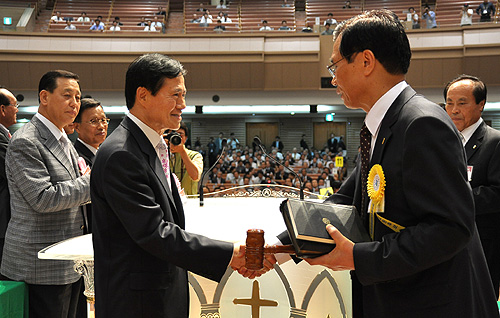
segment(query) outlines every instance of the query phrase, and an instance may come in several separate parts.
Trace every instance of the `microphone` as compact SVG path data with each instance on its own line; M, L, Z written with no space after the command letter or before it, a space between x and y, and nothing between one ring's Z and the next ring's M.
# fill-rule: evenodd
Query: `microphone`
M221 142L222 149L221 152L212 166L202 174L202 175L199 182L199 187L198 192L199 190L200 207L204 206L203 191L203 183L204 179L208 172L212 170L217 164L220 159L224 153L227 145L227 139L223 138Z
M304 200L304 185L301 179L296 172L289 168L285 166L281 163L268 154L265 150L259 137L255 136L257 137L254 137L254 141L262 151L266 157L270 159L275 163L280 166L282 166L286 169L287 169L299 180L300 184L300 200Z

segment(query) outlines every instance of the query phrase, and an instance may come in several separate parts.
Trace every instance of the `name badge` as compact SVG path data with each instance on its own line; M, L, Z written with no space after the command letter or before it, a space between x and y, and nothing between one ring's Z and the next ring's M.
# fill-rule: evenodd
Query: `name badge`
M467 166L467 172L468 180L469 182L473 180L472 179L473 166Z

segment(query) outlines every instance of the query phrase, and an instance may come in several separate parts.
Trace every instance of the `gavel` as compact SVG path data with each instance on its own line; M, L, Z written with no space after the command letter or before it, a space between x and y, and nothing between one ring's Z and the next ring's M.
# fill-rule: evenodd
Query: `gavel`
M245 267L250 270L259 270L263 268L264 254L275 254L279 253L296 254L295 250L292 245L288 245L274 246L264 247L264 231L259 229L249 229L247 232L246 244L245 259L246 264Z

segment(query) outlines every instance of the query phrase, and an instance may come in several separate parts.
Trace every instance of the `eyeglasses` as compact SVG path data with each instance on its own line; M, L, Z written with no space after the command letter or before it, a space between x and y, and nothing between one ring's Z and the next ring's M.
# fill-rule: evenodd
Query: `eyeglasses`
M100 125L98 124L108 125L110 121L110 119L109 118L95 119L97 118L93 119L88 122L85 122L91 125L96 127Z
M8 104L3 106L12 106L16 108L18 108L20 106L17 102L16 104Z
M335 78L336 70L337 67L336 66L339 62L345 59L345 57L342 57L342 58L328 66L327 65L327 70L328 70L332 78Z

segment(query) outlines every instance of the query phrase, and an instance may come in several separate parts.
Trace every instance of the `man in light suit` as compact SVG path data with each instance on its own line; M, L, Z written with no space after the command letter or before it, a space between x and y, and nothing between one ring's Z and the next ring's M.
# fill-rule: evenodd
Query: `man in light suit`
M95 265L95 280L96 312L99 317L188 317L189 301L187 270L219 282L229 265L246 276L253 277L262 273L247 271L244 267L244 256L238 245L215 240L185 231L185 218L177 184L168 166L168 153L162 135L166 129L178 129L182 118L181 114L185 106L184 68L179 62L160 54L147 54L136 59L127 70L125 92L127 105L130 111L120 124L100 147L94 162L92 172L91 193L93 209L93 238ZM273 266L268 261L266 270Z
M58 70L48 72L42 76L39 85L39 109L30 122L18 130L11 139L6 158L6 167L11 199L11 217L6 234L1 273L13 280L26 282L29 290L29 307L30 317L75 317L76 306L80 293L81 280L79 274L74 271L72 261L50 260L38 259L37 253L43 248L63 240L82 235L85 221L80 206L90 200L90 176L88 172L80 173L77 163L78 154L65 134L63 127L73 122L79 110L81 93L77 75L66 71Z
M361 108L366 112L365 125L362 130L371 146L366 147L366 169L359 164L337 193L330 197L332 202L355 205L373 238L370 242L353 243L331 225L326 228L337 244L333 251L323 256L307 260L311 265L322 264L333 270L352 270L354 317L414 318L429 317L500 317L474 220L474 203L471 189L467 181L465 157L457 130L443 109L419 95L404 81L409 66L411 54L409 43L403 27L395 14L387 10L374 10L350 19L335 30L331 70L332 83L348 108ZM368 213L370 198L363 183L375 178L361 178L362 170L375 173L375 163L383 170L385 207L378 213ZM377 198L373 189L372 198Z
M499 297L500 269L500 168L500 132L488 126L481 117L487 99L487 89L485 84L476 77L468 75L462 75L447 83L444 92L447 112L460 132L467 159L468 178L473 191L476 215L476 221L482 245L486 258L491 278L497 298Z
M8 90L4 87L0 86L0 264L1 264L3 248L5 239L5 234L11 213L10 206L10 198L6 173L5 168L5 158L8 145L11 135L7 128L16 123L17 121L16 115L18 111L18 106L16 97ZM0 280L7 279L0 274Z

